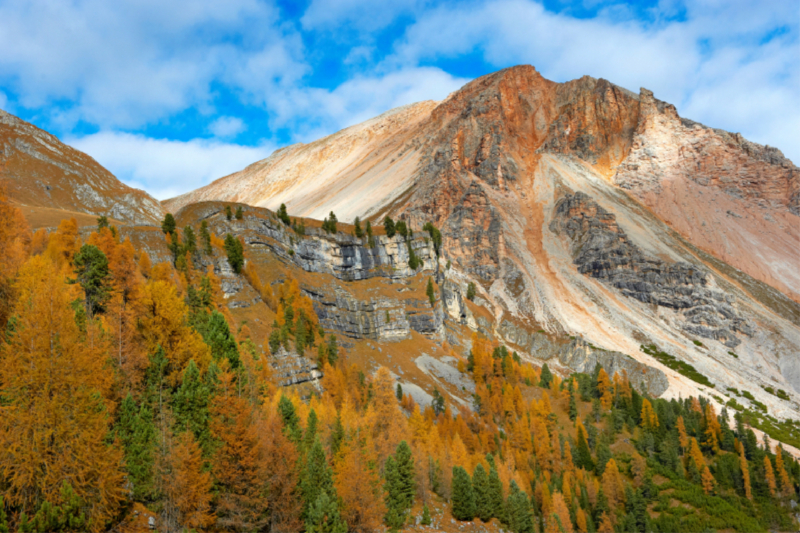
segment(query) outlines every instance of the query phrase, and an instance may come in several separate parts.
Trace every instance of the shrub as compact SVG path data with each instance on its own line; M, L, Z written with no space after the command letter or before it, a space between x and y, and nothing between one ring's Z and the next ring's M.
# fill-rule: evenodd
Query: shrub
M674 370L700 384L713 388L714 386L707 378L699 372L690 364L680 360L665 352L659 350L655 344L640 347L641 351L653 357L666 366Z

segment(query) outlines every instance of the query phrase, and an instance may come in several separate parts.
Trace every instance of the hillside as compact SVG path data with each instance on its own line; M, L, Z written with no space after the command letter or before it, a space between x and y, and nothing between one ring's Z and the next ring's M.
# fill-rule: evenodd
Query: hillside
M774 148L758 146L734 135L679 118L675 109L643 89L638 95L605 81L586 77L562 84L547 81L533 67L521 66L476 79L438 104L429 102L401 108L308 145L294 145L213 184L165 203L171 211L198 200L233 200L252 205L287 205L290 215L321 218L333 210L340 219L352 222L358 215L378 226L386 215L402 219L417 233L429 221L442 231L442 260L452 264L451 277L462 299L470 282L475 284L485 309L484 323L464 321L468 329L481 331L536 361L547 358L536 341L539 330L554 338L580 337L594 346L623 353L664 372L670 384L665 397L747 388L777 416L797 417L800 370L796 356L800 349L800 259L793 251L800 248L797 168ZM644 347L652 345L669 357L653 358ZM790 401L780 399L766 390L786 390ZM463 343L464 335L447 338L453 344ZM675 360L695 367L694 374Z
M0 110L0 182L6 186L13 202L21 207L26 218L33 227L56 227L61 219L74 217L83 225L93 225L97 216L104 215L123 224L145 225L158 223L164 215L160 203L143 191L126 186L88 155L64 144L55 137L31 124Z

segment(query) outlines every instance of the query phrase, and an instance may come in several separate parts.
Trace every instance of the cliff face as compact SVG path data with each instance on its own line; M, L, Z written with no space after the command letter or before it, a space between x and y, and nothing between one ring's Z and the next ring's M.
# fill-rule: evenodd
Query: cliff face
M369 251L343 237L300 245L293 256L280 256L306 272L335 277L338 289L308 282L326 326L356 338L405 342L417 334L467 353L473 331L515 347L524 356L578 369L596 363L618 369L621 360L642 374L664 373L667 397L709 392L707 386L639 348L652 345L695 370L722 395L727 386L748 390L778 417L800 413L795 397L788 403L764 392L762 386L800 390L800 306L793 300L800 291L798 260L797 169L776 150L679 118L674 109L643 89L638 96L607 81L585 77L562 85L544 79L532 66L510 68L475 80L443 101L402 108L309 145L291 147L169 205L180 205L195 198L232 195L247 203L248 191L275 191L268 201L277 204L294 189L296 203L286 201L291 215L322 217L333 209L342 221L368 214L376 224L387 214L405 220L416 232L431 221L444 235L439 269L430 273L440 285L436 309L425 310L425 297L399 297L396 284L410 282L401 265L385 271L386 261L402 264L389 242ZM591 348L559 352L570 335ZM477 288L474 302L464 298L470 282ZM414 305L425 319L415 319Z
M125 224L159 224L164 213L159 202L141 190L131 188L121 183L108 171L87 155L62 143L54 136L5 112L0 109L0 179L7 185L10 198L23 208L23 212L34 227L52 225L57 226L59 219L77 215L81 222L94 223L92 217L103 215Z

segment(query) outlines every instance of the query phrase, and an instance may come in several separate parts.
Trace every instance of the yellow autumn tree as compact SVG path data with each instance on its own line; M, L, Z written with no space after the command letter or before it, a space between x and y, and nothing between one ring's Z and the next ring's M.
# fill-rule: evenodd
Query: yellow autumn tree
M622 478L615 460L612 457L608 462L602 476L602 487L608 501L609 506L612 511L617 509L618 506L625 503L625 499L624 486Z
M0 186L0 331L4 330L8 318L16 298L13 283L14 278L18 270L25 260L26 252L26 241L30 239L28 226L21 211L10 203L6 195L4 187Z
M705 438L703 445L715 453L719 453L719 441L721 437L721 426L717 418L713 407L711 403L707 403L704 412L704 434Z
M204 470L203 465L202 452L191 431L186 431L180 437L169 458L169 472L165 486L166 504L165 514L169 523L173 528L177 524L178 530L187 529L203 529L214 523L214 517L211 506L212 498L211 490L213 482L210 473Z
M783 449L779 445L776 450L776 469L779 480L780 478L781 491L784 496L793 496L795 492L794 487L784 465L783 454Z
M748 464L744 454L744 447L740 445L739 448L739 463L742 474L745 493L746 498L752 501L752 496L750 479L749 470Z
M678 416L676 423L676 426L678 430L679 438L679 443L681 448L684 453L688 448L689 442L683 418L682 416Z
M765 477L771 495L774 497L776 496L776 489L777 487L774 472L771 461L768 455L764 455L764 461Z
M703 489L706 494L712 494L714 490L714 478L707 466L704 466L701 475L701 480Z
M649 400L645 398L642 402L641 419L640 423L643 429L654 430L658 428L659 424L658 417Z
M562 493L556 492L553 496L553 508L551 513L547 520L545 532L549 533L573 533L573 528L570 516L569 510L566 504Z
M4 494L7 504L15 506L31 515L43 501L60 504L60 488L64 482L70 483L75 493L87 503L87 512L94 529L101 529L118 511L125 497L121 447L108 444L111 419L108 412L115 407L109 400L112 384L104 354L85 343L70 304L77 296L75 285L68 285L62 272L46 256L34 256L21 269L18 282L19 296L14 310L17 320L14 332L0 350L0 396L3 400L0 410L0 473L5 481Z
M606 369L601 368L598 375L597 382L597 387L600 394L600 398L601 404L604 409L610 409L613 401L613 397L611 383L608 375L605 370Z
M385 507L383 499L381 480L369 447L364 438L355 435L340 451L334 468L336 489L342 503L342 517L348 525L348 530L355 533L368 533L381 528L385 512Z

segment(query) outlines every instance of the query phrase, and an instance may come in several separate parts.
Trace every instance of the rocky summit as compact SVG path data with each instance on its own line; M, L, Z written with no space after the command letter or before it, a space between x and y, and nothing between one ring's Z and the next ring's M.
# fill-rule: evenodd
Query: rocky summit
M241 227L251 261L260 262L268 251L300 274L322 323L365 348L368 357L392 367L399 357L414 360L426 376L438 376L419 360L442 346L467 354L473 332L503 343L531 361L551 361L565 371L601 365L648 377L642 385L667 398L709 393L719 405L734 399L747 405L764 404L772 417L800 417L800 217L800 178L797 167L777 150L680 117L675 107L657 99L650 90L632 92L603 79L587 77L564 83L549 82L530 66L518 66L476 79L440 102L424 102L400 108L317 141L283 148L268 158L198 190L164 202L165 209L187 216L199 202L228 202L275 210L283 203L292 217L322 219L333 210L341 221L368 220L378 229L387 215L406 224L414 237L408 240L380 235L372 247L347 225L344 233L309 232L301 238L283 235L269 214L261 225ZM438 294L432 307L421 297L403 297L402 290L421 293L429 276L437 281ZM430 222L442 235L438 256L423 227ZM423 267L410 270L406 261L409 248L421 257ZM406 345L416 332L425 339L417 346ZM468 396L453 386L452 394L468 404ZM747 390L752 401L731 391Z

